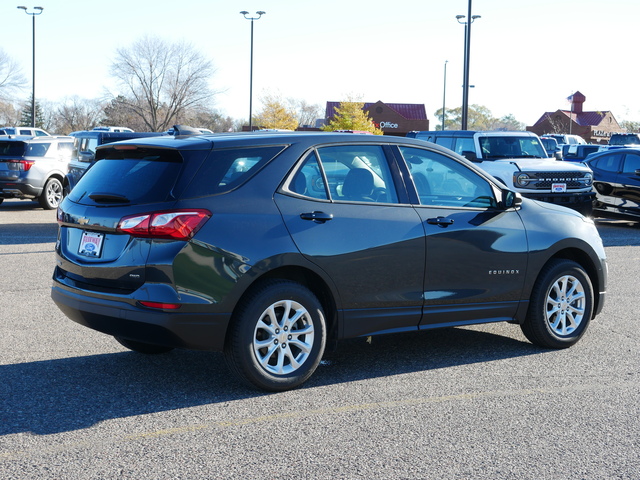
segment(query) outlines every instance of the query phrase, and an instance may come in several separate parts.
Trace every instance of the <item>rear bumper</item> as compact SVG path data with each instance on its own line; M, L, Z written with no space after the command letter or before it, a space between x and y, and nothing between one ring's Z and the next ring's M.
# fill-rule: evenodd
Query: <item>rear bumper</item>
M5 198L36 198L40 196L42 192L42 188L37 188L29 184L10 182L0 182L0 197Z
M69 318L77 323L106 334L140 342L179 348L222 351L230 315L217 313L180 313L173 310L157 310L131 305L125 302L91 297L64 287L54 281L51 293L51 297L60 310Z

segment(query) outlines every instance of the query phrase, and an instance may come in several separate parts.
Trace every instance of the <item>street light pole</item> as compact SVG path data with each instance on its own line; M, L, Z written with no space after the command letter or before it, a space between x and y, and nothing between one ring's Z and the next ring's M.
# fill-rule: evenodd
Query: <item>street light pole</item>
M446 60L444 64L444 74L443 93L443 97L442 118L442 126L441 130L444 131L445 129L445 112L446 90L446 80L447 66L448 60Z
M470 57L470 48L471 26L474 20L481 17L478 15L472 16L472 0L468 0L468 15L457 15L456 18L459 23L465 25L464 54L464 66L463 89L463 98L461 126L462 130L467 130L468 125L469 81ZM466 17L467 21L460 21Z
M244 11L239 12L247 19L251 21L250 60L250 84L249 107L249 130L253 132L252 123L252 96L253 86L252 88L253 80L253 25L254 21L259 19L267 12L261 11L256 12L257 17L248 17L249 13L250 12Z
M42 14L43 7L37 6L33 7L34 12L29 12L26 6L19 6L16 8L24 10L26 14L32 16L32 42L33 46L32 51L32 89L31 122L31 126L34 127L36 126L35 119L36 115L35 110L36 101L35 100L35 81L36 71L35 67L36 63L35 58L35 44L36 40L35 31L35 16Z

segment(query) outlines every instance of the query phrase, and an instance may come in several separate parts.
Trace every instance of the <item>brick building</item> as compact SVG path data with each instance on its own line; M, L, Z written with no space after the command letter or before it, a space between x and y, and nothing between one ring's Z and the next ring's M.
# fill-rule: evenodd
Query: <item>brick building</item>
M414 130L429 130L429 122L424 104L414 104L384 103L379 101L374 103L365 103L363 110L367 111L377 128L381 129L385 135L406 136L407 133ZM327 102L326 107L325 122L328 122L335 114L335 109L340 106L340 102Z
M610 111L584 111L583 107L586 97L578 91L568 98L571 103L570 110L558 110L554 112L545 112L533 126L529 126L525 129L540 135L551 133L573 134L582 137L587 143L606 144L612 133L624 132Z

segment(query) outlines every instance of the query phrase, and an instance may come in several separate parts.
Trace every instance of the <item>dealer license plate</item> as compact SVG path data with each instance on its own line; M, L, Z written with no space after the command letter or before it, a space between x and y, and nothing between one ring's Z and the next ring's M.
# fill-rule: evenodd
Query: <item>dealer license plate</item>
M89 232L85 231L82 234L78 252L81 255L92 257L100 258L104 238L104 234L95 232Z
M568 190L567 189L566 183L555 183L553 184L552 185L552 193L564 193Z

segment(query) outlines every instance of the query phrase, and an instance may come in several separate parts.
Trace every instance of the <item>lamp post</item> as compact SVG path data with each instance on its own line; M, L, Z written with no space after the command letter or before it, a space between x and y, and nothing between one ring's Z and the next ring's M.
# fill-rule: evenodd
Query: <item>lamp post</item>
M472 0L468 0L468 15L457 15L456 18L459 23L465 26L464 57L463 97L462 114L462 124L461 126L462 130L467 130L468 122L468 107L469 85L470 44L471 30L471 25L476 18L482 18L478 15L472 16ZM467 21L460 21L466 17Z
M36 114L35 113L35 75L36 77L35 68L35 38L35 16L42 14L43 7L37 6L33 7L33 11L31 12L28 11L26 6L19 6L16 8L24 10L24 12L32 17L32 42L33 46L32 53L32 69L33 73L32 80L32 91L31 126L34 127L36 126L35 121Z
M261 11L256 12L257 17L252 17L248 16L250 12L244 11L239 12L247 19L251 21L250 60L250 84L249 107L249 130L253 132L252 125L252 94L253 72L253 25L254 21L259 19L267 12Z
M442 118L442 126L441 130L444 131L445 129L445 112L446 90L446 78L447 66L448 60L446 60L444 64L444 74L443 93L443 97Z

